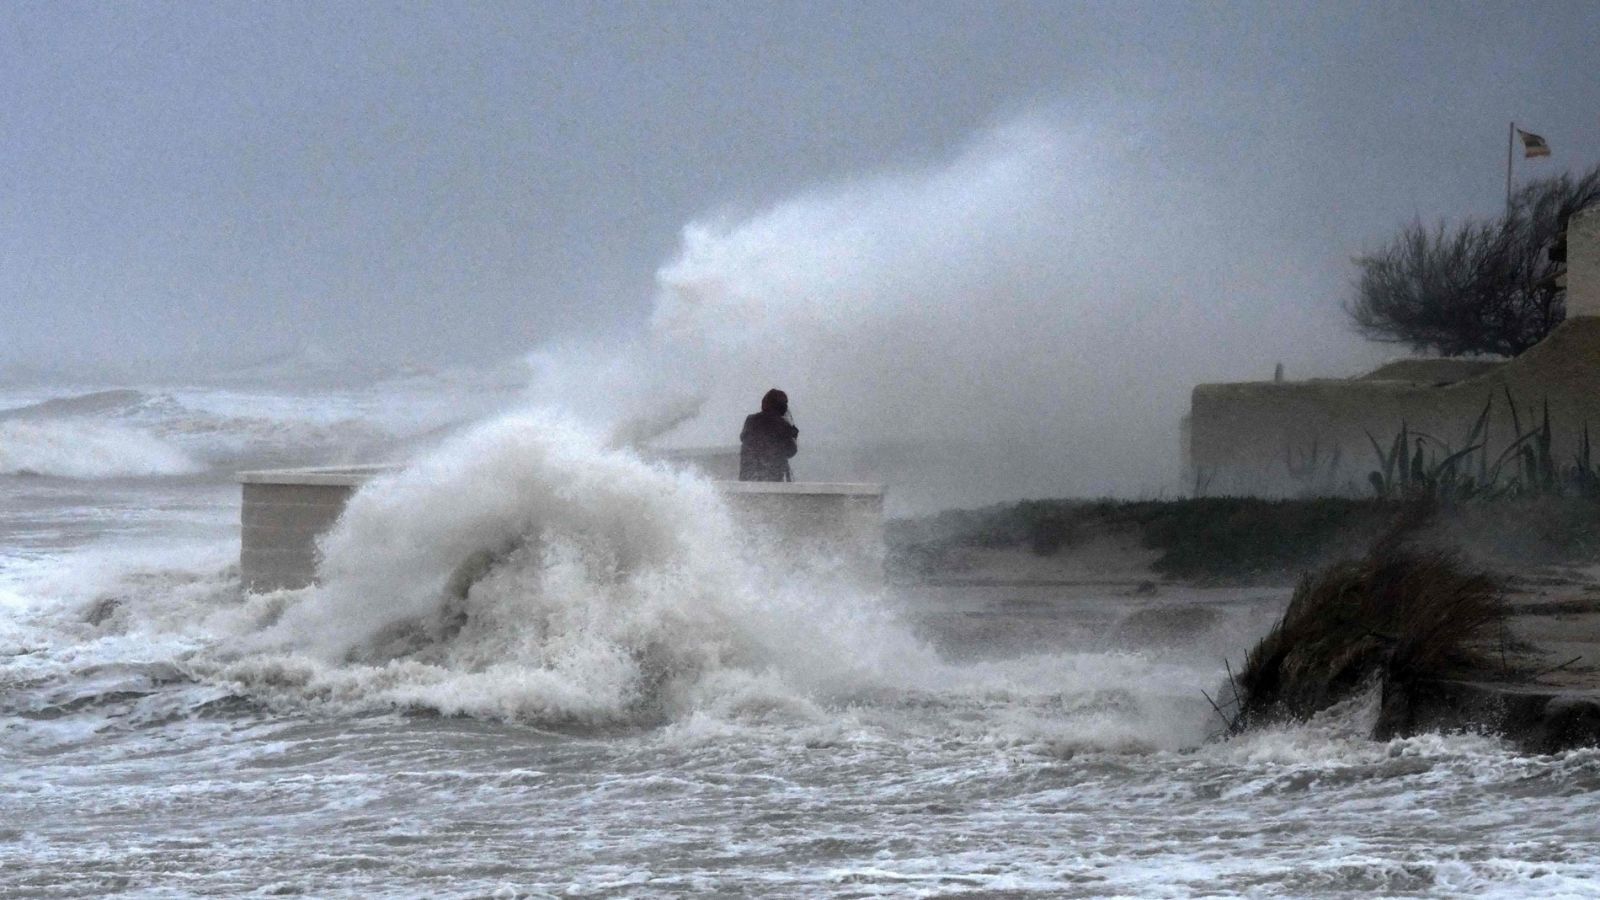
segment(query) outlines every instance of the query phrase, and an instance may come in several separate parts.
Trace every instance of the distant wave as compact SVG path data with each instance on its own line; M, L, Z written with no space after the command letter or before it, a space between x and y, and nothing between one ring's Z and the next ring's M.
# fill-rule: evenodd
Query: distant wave
M395 433L380 418L394 408L406 415L410 408L404 399L371 398L364 404L348 397L239 392L222 389L190 388L153 391L121 388L60 396L0 410L0 426L19 429L0 451L0 474L25 472L80 477L107 477L193 471L197 468L367 461L386 452L396 441Z
M140 391L129 389L114 389L56 398L23 406L0 410L0 421L52 419L80 416L124 414L146 403L150 398Z
M128 476L176 475L197 471L200 467L184 452L143 431L84 421L54 421L0 420L0 475L36 475L88 479Z

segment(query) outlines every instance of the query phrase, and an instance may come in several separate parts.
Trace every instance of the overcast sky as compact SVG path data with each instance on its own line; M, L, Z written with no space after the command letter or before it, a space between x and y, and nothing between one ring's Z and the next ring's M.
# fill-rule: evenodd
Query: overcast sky
M1052 226L1068 230L1084 208L1115 210L1134 181L1161 186L1132 205L1149 234L1124 222L1098 269L1138 269L1185 241L1229 257L1230 272L1257 271L1255 304L1228 313L1317 320L1331 346L1349 343L1331 315L1349 287L1349 258L1411 218L1493 213L1502 200L1507 120L1546 136L1555 156L1518 166L1533 175L1600 161L1600 4L1573 4L696 3L199 4L12 2L0 11L0 364L76 365L106 358L201 359L227 364L310 346L386 359L467 361L519 355L554 340L642 334L661 295L657 273L685 255L684 228L700 221L732 222L838 186L948 168L1020 122L1069 135L1061 177L1095 187ZM1209 235L1161 212L1184 207L1205 196ZM895 216L877 212L872 227L896 230Z

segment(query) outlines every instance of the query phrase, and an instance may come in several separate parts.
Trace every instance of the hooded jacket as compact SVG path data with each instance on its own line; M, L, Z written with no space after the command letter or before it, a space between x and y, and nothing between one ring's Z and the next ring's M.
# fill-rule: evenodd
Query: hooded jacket
M740 434L741 447L739 480L744 481L792 481L792 475L788 460L796 455L798 430L787 417L787 396L781 391L773 389L763 397L761 412L747 416Z

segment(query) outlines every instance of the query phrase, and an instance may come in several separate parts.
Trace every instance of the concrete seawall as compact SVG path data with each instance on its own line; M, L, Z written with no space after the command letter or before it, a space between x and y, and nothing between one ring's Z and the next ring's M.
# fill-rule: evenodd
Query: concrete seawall
M317 539L332 527L359 486L392 468L382 465L241 472L238 477L242 485L240 571L244 587L257 592L304 587L315 581L318 565ZM824 554L861 576L874 579L882 578L883 515L884 489L883 485L809 482L776 483L716 481L734 516L750 527L765 531L799 553Z
M316 539L335 524L356 488L388 468L379 466L292 469L243 472L237 476L242 485L240 571L242 584L250 591L264 591L304 587L313 581L317 566Z

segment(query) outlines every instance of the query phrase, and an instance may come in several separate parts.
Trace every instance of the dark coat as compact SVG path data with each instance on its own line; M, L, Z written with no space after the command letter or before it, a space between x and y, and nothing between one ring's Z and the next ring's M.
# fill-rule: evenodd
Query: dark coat
M792 481L792 476L788 460L796 455L798 428L781 416L770 412L747 415L741 434L740 481Z

